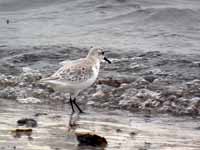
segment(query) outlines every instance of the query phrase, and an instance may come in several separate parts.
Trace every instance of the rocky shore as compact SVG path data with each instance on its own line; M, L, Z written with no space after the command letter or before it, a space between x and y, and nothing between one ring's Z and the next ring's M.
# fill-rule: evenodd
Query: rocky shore
M111 65L105 64L102 65L100 74L96 83L90 88L79 95L77 102L87 109L86 107L99 107L103 109L121 109L133 112L144 112L148 114L155 113L169 113L173 115L189 115L195 117L200 115L200 65L199 56L195 55L182 55L170 53L163 53L156 51L150 52L115 53L108 52L107 54L113 63ZM68 102L68 95L65 93L59 93L52 90L52 88L38 82L41 78L49 75L56 69L60 67L59 62L66 59L83 57L88 52L85 50L80 54L79 49L71 47L66 48L56 47L56 52L51 54L51 48L45 47L47 48L34 48L38 50L34 53L27 53L24 49L25 53L20 55L12 54L8 56L4 56L4 65L2 64L0 68L1 72L0 77L0 98L16 100L21 103L53 103L59 101L63 102ZM46 54L41 50L42 49L46 49Z

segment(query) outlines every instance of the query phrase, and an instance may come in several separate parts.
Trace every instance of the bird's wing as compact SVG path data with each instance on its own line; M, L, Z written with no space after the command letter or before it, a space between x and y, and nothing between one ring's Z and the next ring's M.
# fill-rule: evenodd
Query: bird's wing
M67 65L72 64L77 64L82 62L83 60L84 62L84 58L81 58L77 60L66 60L59 63L61 65L62 65L69 64Z
M45 78L40 81L45 82L56 80L57 81L73 83L78 82L82 82L87 80L91 77L93 73L92 66L83 60L78 63L74 63L66 64L59 69L51 76L47 78Z

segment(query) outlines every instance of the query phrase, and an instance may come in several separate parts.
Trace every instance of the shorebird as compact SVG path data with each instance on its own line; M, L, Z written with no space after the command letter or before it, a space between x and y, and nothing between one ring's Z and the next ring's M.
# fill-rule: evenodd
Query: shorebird
M95 82L98 76L100 67L100 63L104 60L108 62L109 63L111 63L111 61L107 59L104 55L104 53L103 49L99 48L91 48L87 56L84 58L79 59L71 61L66 61L64 62L62 67L49 77L41 79L40 82L45 83L49 85L56 91L68 93L70 94L70 103L72 110L72 112L75 112L74 105L76 106L80 113L82 113L83 112L76 102L76 98L80 92L89 87Z

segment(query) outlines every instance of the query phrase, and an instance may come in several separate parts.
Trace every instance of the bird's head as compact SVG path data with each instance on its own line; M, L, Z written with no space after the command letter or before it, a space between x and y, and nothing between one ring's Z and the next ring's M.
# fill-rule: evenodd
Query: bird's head
M102 48L91 48L89 52L87 57L94 57L100 60L100 61L104 60L110 64L112 62L110 60L105 57L105 53Z

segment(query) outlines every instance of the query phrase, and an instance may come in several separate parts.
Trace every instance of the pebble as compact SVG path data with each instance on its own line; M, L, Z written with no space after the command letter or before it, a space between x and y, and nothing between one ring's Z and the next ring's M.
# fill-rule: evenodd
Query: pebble
M1 90L0 91L0 98L9 99L14 99L14 101L17 97L16 89L12 87L7 87L9 88L5 88Z
M92 105L96 103L93 101L89 101L88 100L87 105Z
M10 75L11 76L7 76L3 74L0 74L0 87L14 86L18 85L17 84L17 81L15 77Z
M89 131L90 132L76 131L75 134L79 143L79 146L89 146L100 147L105 148L107 145L108 144L106 138L105 138L94 133Z
M156 79L156 77L152 75L150 75L142 77L147 81L151 83Z
M39 113L41 112L37 113L33 116L37 117L41 116L48 115L47 113Z
M32 140L32 137L31 137L33 130L29 128L25 128L21 129L16 129L11 131L11 132L13 136L13 137L18 138L20 138L22 136L27 136L29 140Z
M99 80L98 79L97 84L103 84L114 87L118 87L122 84L117 80L109 79L105 80Z
M35 88L32 92L32 96L36 98L42 98L40 99L44 98L48 98L49 94L50 94L47 90L43 89L42 89L37 88L36 90Z
M140 89L136 95L136 97L146 99L151 97L155 99L159 99L160 97L160 93L154 92L147 89L141 89L141 91Z
M26 82L33 83L34 81L34 83L40 80L42 77L41 73L26 72L24 73L23 73L19 76L19 80L22 82Z
M100 90L101 91L98 91L91 96L95 97L101 97L105 96L105 93L104 92Z
M37 121L31 118L24 118L22 119L21 119L17 121L17 125L20 126L33 127L37 127Z

